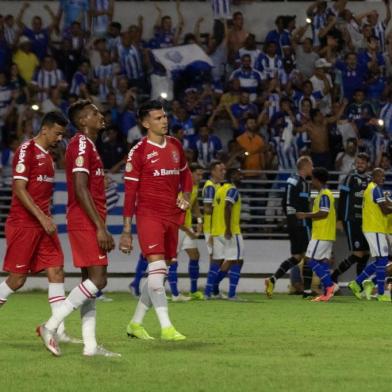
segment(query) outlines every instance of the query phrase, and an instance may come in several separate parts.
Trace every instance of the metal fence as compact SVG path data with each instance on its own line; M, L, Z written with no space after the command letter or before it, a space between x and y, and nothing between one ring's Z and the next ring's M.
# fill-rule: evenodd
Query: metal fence
M292 172L288 171L258 171L256 172L244 172L245 176L239 187L242 200L241 225L244 234L244 238L263 239L278 239L287 238L285 226L285 217L282 210L282 199L285 189L285 182ZM9 212L11 197L11 188L4 184L0 189L0 236L4 236L4 224ZM66 192L63 172L56 176L55 190L56 188L54 200L56 197L56 192L63 194L62 199L62 208L54 208L53 213L58 214L60 220L64 220L62 227L65 223L65 214ZM115 175L114 180L119 184L118 190L120 197L117 207L108 216L108 222L109 228L118 225L121 214L123 188L121 175ZM328 185L333 192L336 198L338 198L338 194L337 190L339 182L339 172L330 172L330 180ZM200 205L202 208L201 192L203 182L200 186ZM385 183L389 189L392 189L392 182ZM58 176L62 178L57 181Z

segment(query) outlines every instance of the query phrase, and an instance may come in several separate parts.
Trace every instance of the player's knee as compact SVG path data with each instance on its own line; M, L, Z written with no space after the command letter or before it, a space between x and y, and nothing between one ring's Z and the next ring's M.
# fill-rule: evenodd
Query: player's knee
M148 277L148 289L159 293L164 292L164 274L158 274L154 273L156 274L150 274Z
M16 291L20 289L25 284L27 277L26 275L10 275L7 280L7 285L14 291Z
M62 267L57 267L55 268L51 268L47 270L48 279L50 283L63 283L64 281L64 271Z
M93 279L91 279L98 290L101 290L105 288L107 284L107 280L106 276L100 276L102 277L97 277Z

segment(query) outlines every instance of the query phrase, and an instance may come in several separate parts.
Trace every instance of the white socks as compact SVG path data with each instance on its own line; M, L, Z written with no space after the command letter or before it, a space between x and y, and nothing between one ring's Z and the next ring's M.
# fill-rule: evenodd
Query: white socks
M85 351L92 352L96 349L97 345L95 332L96 330L96 302L95 297L84 302L80 309L81 318L82 322L82 334L84 345Z
M142 324L145 315L149 309L152 305L148 290L148 283L146 280L143 285L141 290L141 294L139 300L133 317L131 321L133 323Z
M160 260L148 264L148 276L147 280L148 292L152 303L155 309L158 318L162 328L164 328L172 326L168 314L167 298L165 293L164 282L167 270L166 264L164 260Z
M64 283L49 283L48 288L48 300L52 311L52 315L56 314L56 312L60 309L63 302L66 299L65 294L64 287ZM61 322L57 330L57 335L62 335L65 331L64 322Z
M0 307L6 303L8 296L15 292L7 285L6 281L3 281L0 285Z
M89 299L92 299L99 290L89 278L81 283L71 291L69 295L61 304L57 310L56 308L56 314L53 314L51 318L46 322L45 327L52 331L56 331L62 321L74 310L78 308L85 302Z

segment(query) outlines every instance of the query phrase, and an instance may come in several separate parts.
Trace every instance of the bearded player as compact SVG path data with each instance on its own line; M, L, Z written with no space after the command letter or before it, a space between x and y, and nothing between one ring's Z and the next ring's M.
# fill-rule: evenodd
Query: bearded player
M149 308L153 305L161 326L161 339L173 341L184 340L185 336L181 334L173 327L168 314L168 308L164 285L164 281L167 270L167 265L177 256L178 231L184 220L184 212L189 206L190 194L192 190L192 177L181 144L174 138L166 135L168 131L168 120L161 101L150 101L140 106L138 115L140 122L147 132L147 136L134 146L129 153L125 169L124 227L120 240L120 250L125 253L129 253L132 249L132 240L131 229L133 216L136 215L136 221L138 237L141 250L148 262L148 277L142 288L140 298L133 317L127 328L127 335L145 340L152 339L142 325L144 317Z
M96 321L95 294L106 286L108 260L107 255L114 247L114 241L106 226L106 202L103 165L94 143L100 130L105 126L104 117L93 103L87 100L79 100L69 107L68 116L73 126L79 130L71 140L66 150L66 171L68 195L67 226L72 253L74 266L81 269L82 275L82 282L71 291L69 295L59 308L45 324L38 327L38 331L47 349L57 356L61 354L57 342L53 333L64 319L76 309L80 308L82 323L82 333L84 345L83 356L94 356L99 355L107 357L120 356L97 345L95 333Z
M7 279L0 284L0 308L6 303L9 296L23 286L29 273L36 273L45 270L48 278L48 299L53 312L58 308L65 299L64 284L63 255L55 224L50 214L50 208L54 187L54 163L49 150L57 145L61 141L68 123L67 119L60 112L49 112L43 117L40 130L36 137L23 143L16 151L13 161L13 193L10 211L5 228L7 248L4 263L4 271L9 273ZM78 342L65 335L64 324L61 323L56 332L57 339L62 342Z

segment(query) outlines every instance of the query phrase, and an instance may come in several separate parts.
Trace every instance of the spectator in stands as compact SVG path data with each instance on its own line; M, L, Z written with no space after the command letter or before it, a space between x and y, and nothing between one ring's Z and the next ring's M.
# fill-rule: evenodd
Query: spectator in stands
M344 97L351 101L354 91L365 87L365 82L367 71L367 67L363 66L363 64L358 63L357 58L357 54L354 52L350 52L345 55L345 62L337 61L335 65L337 69L341 72L343 91Z
M89 16L91 21L90 30L94 36L104 36L106 33L111 22L112 22L114 12L115 0L104 0L106 1L98 0L90 0L89 9Z
M16 21L23 35L29 38L32 44L32 51L35 53L39 60L43 60L48 53L49 43L51 34L54 30L58 28L58 21L55 14L48 5L45 5L44 8L49 14L51 18L52 22L47 28L43 27L42 18L36 15L32 18L31 29L24 24L23 19L25 11L30 7L30 3L24 3L22 6Z
M197 151L197 160L200 166L205 169L209 168L211 163L215 160L218 160L218 155L222 150L222 145L221 140L217 136L212 134L212 130L206 125L201 125L198 130L198 133L194 143Z
M52 51L57 64L64 74L65 79L70 87L72 82L74 75L78 70L81 58L81 54L77 51L72 48L72 42L68 39L64 38L61 43L59 49L52 47Z
M304 124L302 128L303 131L307 132L311 143L310 144L311 156L315 167L323 167L327 169L332 169L332 164L330 152L328 125L332 123L336 123L342 115L346 106L346 102L340 106L340 111L335 116L325 117L322 113L320 109L312 109L310 113L311 121Z
M176 0L176 7L178 22L177 27L174 29L172 26L172 18L166 15L162 17L162 9L157 5L155 5L156 10L158 11L158 15L154 27L154 37L150 42L149 46L153 48L165 48L173 46L178 45L180 37L184 27L184 19L180 8L180 4L179 0Z
M65 30L64 34L64 38L69 40L71 43L73 51L74 50L80 54L78 55L83 55L86 47L87 40L87 36L86 31L82 28L82 24L77 21L73 21L69 29Z
M237 51L235 61L237 66L241 66L241 60L242 56L246 54L250 56L251 58L251 66L255 68L255 64L261 53L260 49L257 48L256 39L255 35L253 34L248 34L243 46Z
M368 124L371 120L375 118L375 113L373 108L371 104L367 101L365 101L365 91L359 88L354 91L353 98L352 102L347 106L346 111L346 115L349 120L355 122L358 129L361 129L364 125Z
M101 137L101 142L98 149L105 169L110 170L117 164L125 157L127 152L124 144L122 141L122 137L121 133L118 128L114 127L108 127L103 133Z
M134 96L130 95L125 109L120 118L119 127L123 138L128 139L128 143L131 138L129 135L137 124L137 118L135 110L135 105ZM133 136L132 139L134 139Z
M63 29L65 30L71 26L73 22L77 21L80 22L83 29L88 28L88 20L89 4L89 0L76 0L72 1L66 0L60 0L60 5L59 12L57 17L60 21L63 16Z
M272 42L268 42L264 45L264 49L257 59L254 68L261 73L264 80L269 79L278 78L279 73L283 70L283 64L281 59L277 52L277 47L276 43L271 41Z
M4 138L3 134L5 130L2 129L3 127L15 104L15 97L13 93L12 89L8 82L5 72L0 72L0 128L2 131L0 135L0 140Z
M275 42L277 49L277 53L284 58L285 54L284 49L290 48L291 44L290 32L287 27L292 21L292 17L287 17L280 15L275 20L276 29L269 32L266 37L265 40L266 43ZM294 19L295 21L295 16Z
M4 36L6 41L10 48L14 49L15 48L17 44L17 40L20 34L19 30L15 22L15 19L13 15L7 14L4 18L4 28L3 26Z
M331 110L332 100L331 93L333 85L332 84L332 79L328 71L331 65L325 58L319 58L315 63L315 68L314 75L310 79L313 86L313 94L317 97L318 105L323 115L329 114ZM315 162L315 167L319 166Z
M70 93L79 96L87 98L88 95L87 86L89 80L88 76L90 71L90 64L87 59L83 59L78 67L78 71L74 74L71 85L70 89Z
M338 154L335 161L335 170L342 172L339 177L339 183L343 183L342 182L350 171L353 170L357 152L357 138L349 138L346 142L345 146L345 150L339 153Z
M98 80L99 86L99 96L101 101L106 102L107 97L109 93L113 88L113 81L117 72L117 67L112 61L111 56L109 50L103 50L100 54L101 60L101 64L94 68L94 78Z
M255 101L258 93L261 87L263 77L261 73L255 69L251 67L251 57L248 55L244 55L241 59L241 67L233 72L230 77L230 80L238 79L240 82L241 90L249 93L249 98L251 102Z
M383 121L383 125L387 133L390 135L392 134L392 91L390 90L385 103L381 108L379 118Z
M145 84L145 80L144 63L143 56L139 48L135 46L135 42L130 32L123 32L122 35L121 42L117 48L117 56L119 64L120 64L122 73L128 78L129 83L131 87L137 87L142 90L144 90Z
M173 107L176 107L176 109L173 108L173 113L170 120L170 126L172 127L176 125L178 125L183 128L185 135L185 136L190 137L192 138L195 133L195 127L194 123L189 114L186 110L179 102L175 105L173 101Z
M32 88L37 95L38 102L41 102L48 98L48 93L52 87L56 87L64 91L67 87L67 83L61 70L57 68L57 64L52 56L46 55L43 59L40 68L36 70L35 74L31 83Z
M236 55L240 48L243 47L249 33L244 29L244 18L241 12L238 11L233 14L232 27L229 32L228 37L228 59L229 63L234 64Z
M238 136L236 139L237 145L237 149L241 151L243 159L241 169L247 171L254 171L249 173L244 173L245 178L258 178L260 174L256 172L265 169L265 153L267 149L266 143L258 131L257 117L252 116L248 116L245 122L245 130L242 135Z
M16 104L21 105L26 104L30 99L30 92L26 83L19 74L19 70L16 64L12 64L10 69L9 84L11 88L14 92L16 96Z
M41 111L44 115L45 114L52 111L61 111L65 113L66 111L66 107L65 103L62 99L62 94L60 88L56 87L51 87L48 91L47 95L48 95L46 99L41 103Z
M196 150L194 143L194 141L190 138L186 136L183 127L180 125L174 125L171 129L172 135L181 142L182 146L183 146L184 150L191 150L195 152Z
M245 129L245 125L246 121L249 116L256 117L258 116L258 107L254 104L250 102L250 96L248 92L243 91L240 95L239 102L235 104L233 104L230 108L232 115L236 121L233 123L233 127L238 130L239 133L242 133Z
M21 36L19 40L19 49L14 53L13 58L13 62L17 65L20 72L21 77L23 78L26 83L29 83L32 79L36 69L39 65L39 61L37 57L31 50L31 42L29 38L25 36Z
M367 19L370 26L372 30L373 35L377 38L380 44L380 48L383 53L385 50L385 42L386 44L385 36L385 32L391 19L391 13L390 4L389 0L383 0L385 6L386 12L386 16L383 21L379 21L379 15L377 11L373 10L368 14Z

